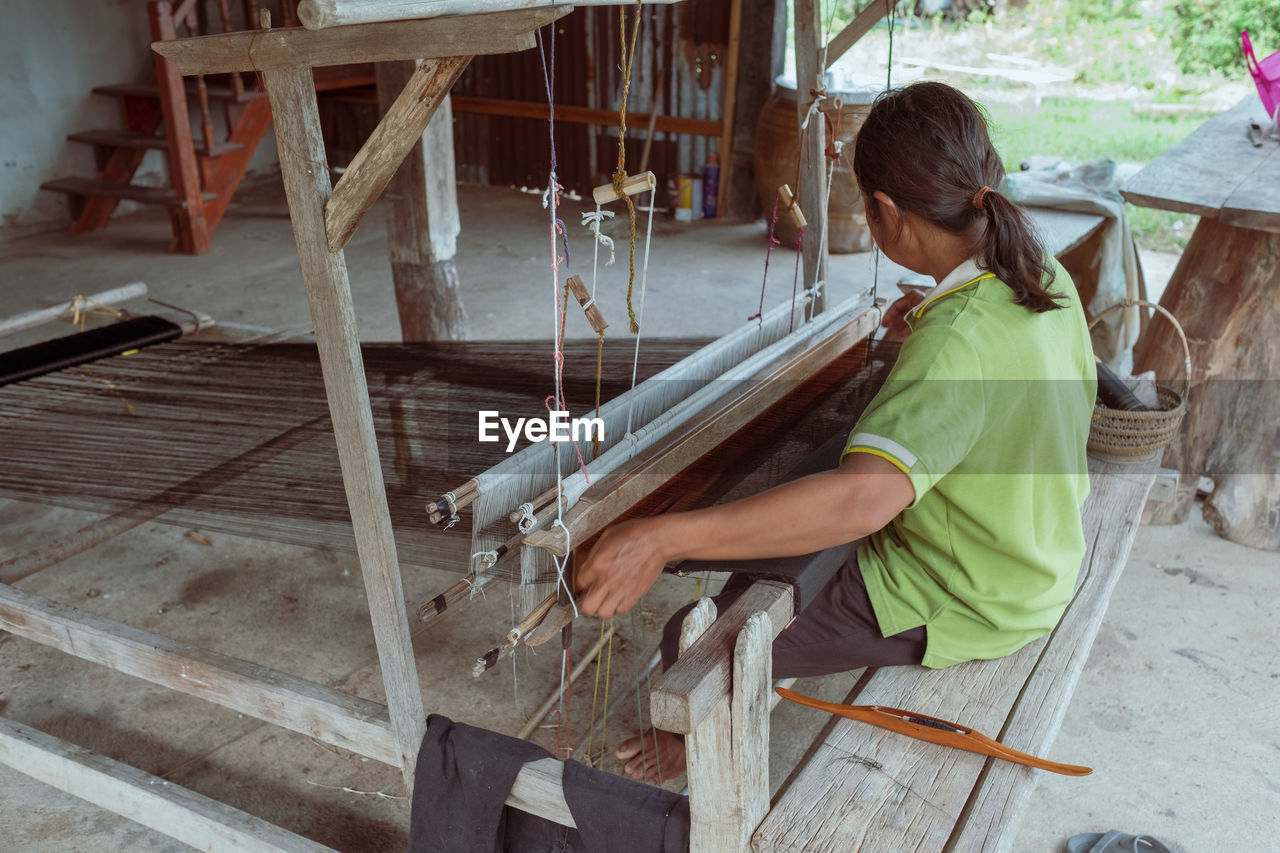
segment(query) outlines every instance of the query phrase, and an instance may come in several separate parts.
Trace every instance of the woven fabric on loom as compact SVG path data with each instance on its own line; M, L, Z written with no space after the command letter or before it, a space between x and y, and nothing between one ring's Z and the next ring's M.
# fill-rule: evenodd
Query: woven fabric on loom
M308 344L211 344L172 342L0 388L0 447L5 447L5 465L0 467L0 497L110 513L150 500L174 505L161 521L284 542L354 551L350 521L316 349ZM477 412L485 408L513 418L544 414L546 348L536 342L415 344L366 344L362 349L391 514L402 564L428 565L442 535L470 537L467 521L447 533L425 523L423 505L446 489L506 459L505 445L477 442ZM595 341L566 343L565 397L575 415L587 415L595 393ZM639 370L642 380L697 349L706 341L657 341L643 352ZM630 342L619 341L604 377L605 398L618 395L630 385Z

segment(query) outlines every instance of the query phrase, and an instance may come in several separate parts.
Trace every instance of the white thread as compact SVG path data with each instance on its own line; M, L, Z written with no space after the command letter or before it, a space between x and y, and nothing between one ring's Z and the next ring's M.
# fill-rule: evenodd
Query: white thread
M534 514L534 508L531 502L526 502L521 504L518 510L520 513L520 517L517 522L517 528L522 533L527 533L531 531L536 523L536 517Z
M640 306L636 321L637 327L631 386L633 392L636 386L640 342L643 329L643 319L647 286L647 272L650 254L654 207L656 188L650 190L649 211L643 260L642 264ZM633 417L636 395L633 393L628 408L627 424L626 433L632 433Z
M553 555L553 559L557 566L558 574L558 585L564 589L572 606L575 618L579 617L579 612L573 597L572 591L568 587L565 577L565 569L572 553L572 537L568 528L559 517L553 521L552 526L563 530L565 539L565 557L557 557Z
M811 104L801 125L801 131L807 130L811 118L820 111L822 101L828 97L824 94L817 94L815 99Z
M496 550L487 551L472 553L471 558L473 561L478 559L486 570L493 567L499 558L499 556Z
M600 226L602 221L615 215L613 211L603 210L598 202L595 212L586 211L581 214L581 224L589 229L593 235L595 255L593 259L593 298L595 293L595 277L598 264L599 245L607 246L611 255L606 265L612 265L615 261L615 245L613 239L600 231Z
M595 303L595 296L591 296L587 302L582 305L583 311L589 310Z
M472 579L470 578L463 578L463 582L467 584L469 589L468 600L473 600L478 593L481 597L485 597L484 587Z
M448 507L450 512L450 516L444 530L449 530L460 521L454 493L451 491L445 493L442 497Z

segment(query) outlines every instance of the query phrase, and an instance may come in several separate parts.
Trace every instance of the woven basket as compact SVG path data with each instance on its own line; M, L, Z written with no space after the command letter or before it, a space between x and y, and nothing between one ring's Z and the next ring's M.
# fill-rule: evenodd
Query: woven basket
M1171 313L1159 305L1136 299L1126 299L1102 311L1090 324L1090 330L1107 314L1116 309L1138 306L1153 308L1164 316L1174 325L1184 350L1184 374L1181 393L1165 385L1157 384L1158 409L1144 411L1130 411L1110 408L1096 401L1086 450L1093 455L1113 461L1141 462L1151 458L1166 447L1177 433L1186 410L1186 398L1190 382L1191 362L1188 344L1181 326Z

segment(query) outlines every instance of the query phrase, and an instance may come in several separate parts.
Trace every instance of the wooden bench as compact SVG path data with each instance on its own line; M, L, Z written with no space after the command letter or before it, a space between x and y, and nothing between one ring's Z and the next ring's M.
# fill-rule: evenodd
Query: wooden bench
M770 642L792 617L792 591L786 584L759 582L717 621L707 599L686 619L682 658L654 686L651 714L656 726L688 735L692 852L739 850L770 851L963 851L1007 849L1039 772L1026 767L921 741L833 716L770 805L767 792L770 693ZM864 670L845 703L892 705L963 723L1014 748L1043 756L1052 744L1135 537L1141 511L1155 477L1156 463L1122 465L1089 459L1092 490L1082 512L1087 547L1075 595L1057 629L1004 659L965 663L942 670L896 667ZM1097 762L1103 756L1068 756L1075 763Z

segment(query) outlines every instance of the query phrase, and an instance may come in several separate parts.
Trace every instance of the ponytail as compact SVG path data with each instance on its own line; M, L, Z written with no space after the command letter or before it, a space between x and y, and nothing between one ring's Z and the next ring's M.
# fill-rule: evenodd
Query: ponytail
M1014 292L1014 302L1038 313L1062 307L1056 300L1063 299L1062 295L1049 292L1047 288L1055 280L1055 273L1027 216L1020 207L997 192L987 192L982 202L987 221L986 226L978 240L975 253L979 267L991 271Z
M989 138L986 122L977 105L959 90L938 82L923 82L883 93L874 104L855 141L853 169L860 188L869 200L878 191L884 192L898 206L950 232L973 235L973 252L980 267L993 273L1013 291L1014 302L1036 313L1063 307L1055 301L1065 297L1047 291L1055 276L1041 241L1021 208L994 190L1005 178L1005 169Z

